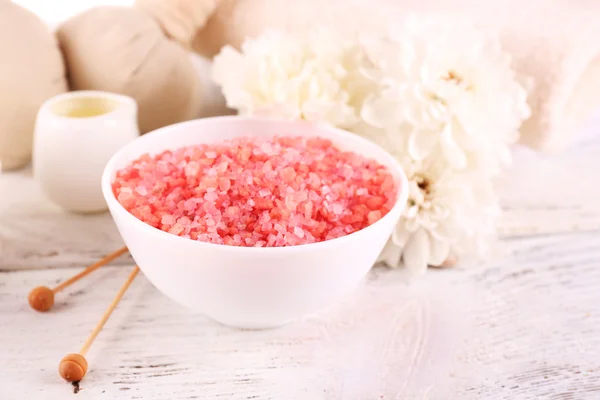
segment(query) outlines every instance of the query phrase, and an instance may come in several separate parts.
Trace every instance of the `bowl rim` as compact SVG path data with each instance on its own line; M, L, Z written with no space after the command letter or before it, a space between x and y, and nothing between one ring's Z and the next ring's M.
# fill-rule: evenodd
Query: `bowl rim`
M325 124L300 120L287 120L268 117L254 117L231 115L195 119L166 126L147 133L135 139L118 150L110 159L104 169L102 176L102 191L114 221L117 217L126 223L132 224L161 240L169 240L214 250L256 253L294 253L300 251L315 250L338 244L342 244L347 241L356 240L374 230L385 221L389 221L396 214L400 215L408 200L408 181L405 171L396 159L379 145L351 132ZM389 159L385 163L390 169L395 168L394 174L399 177L399 188L396 202L386 215L374 223L360 230L344 236L320 242L290 246L272 247L260 247L236 246L199 241L181 237L164 231L147 224L134 216L119 203L112 190L112 175L116 170L115 165L123 153L132 147L138 146L141 141L147 140L151 137L172 135L190 125L195 125L217 121L227 122L232 120L243 122L270 122L294 124L305 124L315 130L328 130L340 136L348 136L368 147L374 147ZM170 149L166 146L164 150Z

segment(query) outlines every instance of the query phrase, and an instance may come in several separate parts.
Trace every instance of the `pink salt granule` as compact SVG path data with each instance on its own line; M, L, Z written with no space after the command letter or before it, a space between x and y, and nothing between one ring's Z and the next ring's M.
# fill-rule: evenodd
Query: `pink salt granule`
M387 214L396 201L398 186L388 169L376 162L354 153L339 150L327 139L282 136L265 139L245 137L225 142L185 147L152 156L145 154L125 168L118 171L112 187L114 194L122 206L138 219L156 228L189 239L212 243L238 246L275 247L309 244L345 236L371 225Z

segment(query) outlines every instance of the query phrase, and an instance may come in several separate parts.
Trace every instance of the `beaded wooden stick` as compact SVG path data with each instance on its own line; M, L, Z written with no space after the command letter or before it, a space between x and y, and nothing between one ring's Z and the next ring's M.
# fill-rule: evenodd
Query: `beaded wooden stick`
M89 336L79 352L69 354L62 359L59 365L59 373L62 378L69 382L79 382L85 375L88 368L88 364L85 355L107 321L113 311L136 276L139 271L139 267L135 266L125 282L100 320Z
M44 312L49 310L54 305L54 295L60 291L104 265L110 262L128 251L127 247L124 247L106 256L97 262L89 266L79 273L68 279L54 288L53 290L45 286L39 286L35 288L29 293L28 298L29 305L36 311Z

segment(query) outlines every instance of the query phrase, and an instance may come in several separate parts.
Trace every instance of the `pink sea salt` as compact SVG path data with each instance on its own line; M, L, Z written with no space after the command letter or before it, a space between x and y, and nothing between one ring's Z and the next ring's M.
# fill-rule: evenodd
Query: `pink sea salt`
M398 187L387 168L374 161L353 153L339 150L326 138L284 137L264 139L246 137L215 144L185 147L151 156L146 154L118 172L112 187L116 198L132 215L155 228L193 240L237 246L276 247L314 243L347 235L373 224L387 214L396 201Z

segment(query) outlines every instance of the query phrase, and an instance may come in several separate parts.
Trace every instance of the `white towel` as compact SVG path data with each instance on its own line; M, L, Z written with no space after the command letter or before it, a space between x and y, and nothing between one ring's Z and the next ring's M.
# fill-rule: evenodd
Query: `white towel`
M468 0L399 0L405 11L453 13L470 16L479 24L497 31L506 50L512 55L516 71L533 78L533 86L530 91L529 102L533 111L532 116L521 128L522 142L538 149L554 150L563 148L573 134L591 115L600 105L600 24L598 20L600 13L600 2L595 0L514 0L492 1Z

